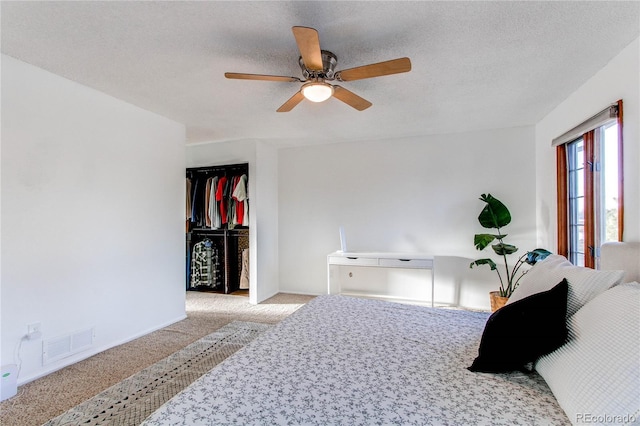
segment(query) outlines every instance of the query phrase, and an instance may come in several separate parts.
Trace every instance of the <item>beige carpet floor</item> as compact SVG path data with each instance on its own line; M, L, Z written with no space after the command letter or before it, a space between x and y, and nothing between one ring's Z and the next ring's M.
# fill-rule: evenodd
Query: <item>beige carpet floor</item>
M5 426L39 426L124 379L233 321L244 321L274 324L280 321L314 297L310 296L283 294L279 294L258 305L249 304L249 297L196 292L188 292L186 305L187 319L127 343L103 352L34 381L20 386L16 396L0 403L0 425Z

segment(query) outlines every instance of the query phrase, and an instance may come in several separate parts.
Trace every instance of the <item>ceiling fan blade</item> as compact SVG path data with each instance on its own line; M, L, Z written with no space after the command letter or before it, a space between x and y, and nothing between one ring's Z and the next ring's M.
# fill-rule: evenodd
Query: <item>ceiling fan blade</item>
M351 81L388 75L407 72L411 70L411 63L409 58L406 57L363 66L362 66L336 72L336 78L341 81Z
M227 72L224 77L231 79L259 80L270 81L296 82L301 82L300 78L283 76L263 75L257 74L235 73Z
M298 91L277 110L277 112L288 112L290 111L296 106L304 99L304 95L299 91Z
M294 26L292 30L302 58L306 68L312 71L323 71L323 64L318 33L315 29L306 27Z
M362 111L372 106L372 103L359 96L352 92L338 85L334 85L334 92L333 96L341 101L358 110L358 111Z

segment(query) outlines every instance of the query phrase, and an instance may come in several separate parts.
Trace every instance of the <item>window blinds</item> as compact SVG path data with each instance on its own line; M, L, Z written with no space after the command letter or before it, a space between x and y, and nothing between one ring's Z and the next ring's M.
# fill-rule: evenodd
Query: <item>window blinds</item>
M555 147L572 141L580 137L585 133L616 120L619 112L618 104L613 104L593 116L570 130L552 140L552 146Z

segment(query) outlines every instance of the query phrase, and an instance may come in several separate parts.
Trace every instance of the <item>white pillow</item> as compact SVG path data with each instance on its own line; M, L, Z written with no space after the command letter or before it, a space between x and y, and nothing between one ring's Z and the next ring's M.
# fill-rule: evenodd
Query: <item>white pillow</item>
M567 317L571 316L589 301L602 292L621 283L624 275L624 271L600 271L573 265L564 257L560 255L550 255L542 261L538 262L521 278L519 286L513 292L507 303L509 304L534 294L549 290L566 278L569 284L567 308Z
M578 311L568 322L568 342L556 350L539 358L535 367L547 383L561 406L573 424L630 424L640 420L640 284L636 282L619 285L599 295Z

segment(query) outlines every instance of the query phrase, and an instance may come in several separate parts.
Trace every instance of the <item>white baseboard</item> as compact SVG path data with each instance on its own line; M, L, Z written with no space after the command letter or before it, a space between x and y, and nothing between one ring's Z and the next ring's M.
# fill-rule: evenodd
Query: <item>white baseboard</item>
M156 327L146 330L116 342L86 351L77 354L64 359L55 364L37 372L37 373L19 379L17 384L20 386L43 377L61 369L74 364L97 354L104 351L129 342L153 332L161 329L187 318L186 314L169 321Z

